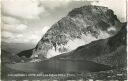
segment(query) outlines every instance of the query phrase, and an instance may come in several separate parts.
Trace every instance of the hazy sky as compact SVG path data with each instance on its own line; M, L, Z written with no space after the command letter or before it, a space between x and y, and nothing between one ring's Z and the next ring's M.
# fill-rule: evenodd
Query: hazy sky
M53 24L59 20L63 17L67 15L69 11L70 11L74 8L80 7L87 4L97 5L106 6L112 9L121 21L125 21L126 13L126 0L99 0L99 2L88 2L81 0L83 1L60 0L39 0L2 0L2 21L3 25L2 30L2 40L6 41L7 42L20 42L18 43L24 42L28 42L37 43L45 33L50 27ZM89 0L91 1L93 0Z

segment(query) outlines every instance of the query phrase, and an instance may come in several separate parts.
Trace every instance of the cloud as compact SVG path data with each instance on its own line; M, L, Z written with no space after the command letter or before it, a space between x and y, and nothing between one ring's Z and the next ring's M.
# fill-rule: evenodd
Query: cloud
M12 1L14 0L7 0L9 1L5 0L6 1L3 0L2 3L2 10L4 11L1 11L5 14L12 16L19 17L17 18L31 19L39 18L39 14L45 11L45 9L44 8L39 6L39 1L25 0L18 0Z
M27 29L28 26L24 24L21 24L17 26L16 29L17 30L22 31L26 29Z
M92 5L96 5L108 7L108 8L112 9L119 19L123 22L127 21L126 20L126 0L99 0L99 2L98 3L94 2L93 1Z
M33 34L29 36L26 40L30 41L28 42L37 43L39 41L41 37L39 35L35 35Z
M30 41L28 42L37 43L39 41L48 30L49 28L50 30L50 26L44 26L42 30L38 30L32 31L29 32L26 37L27 37L26 40Z
M18 34L16 37L18 38L23 37L23 34Z
M48 1L41 1L41 6L47 7L51 9L53 9L57 7L66 6L72 1L70 0L64 0L66 1L60 0L50 0Z
M36 44L39 40L40 42L40 40L43 36L48 30L49 28L50 30L50 26L44 26L42 30L28 31L30 32L26 34L25 41L35 43Z
M3 22L7 24L19 24L20 22L21 21L13 17L9 16L2 16L2 22Z
M22 24L16 25L12 25L6 24L5 24L3 29L2 27L2 40L6 42L13 43L26 43L28 42L31 43L29 42L34 43L36 44L41 38L42 33L41 32L36 30L35 31L25 30L29 27L26 25Z
M25 34L26 32L27 34L26 29L29 27L27 25L23 24L4 24L4 26L2 28L2 41L8 42L11 43L20 43L27 42L22 39L26 39L27 38Z
M4 24L2 28L2 30L4 30L12 32L21 32L26 29L28 28L28 26L24 24L17 24L19 25L15 24Z
M23 33L17 34L11 32L5 31L3 31L2 34L2 41L4 41L10 43L31 43L29 42L34 43L36 44L40 39L40 36L32 34L33 35Z
M44 26L41 32L42 32L43 35L52 27L48 26Z
M16 42L14 43L22 41L23 35L24 34L16 34L12 32L6 31L2 31L2 40L6 42L10 42L8 43L12 42Z
M6 31L2 31L2 37L7 38L14 38L14 37L13 33Z

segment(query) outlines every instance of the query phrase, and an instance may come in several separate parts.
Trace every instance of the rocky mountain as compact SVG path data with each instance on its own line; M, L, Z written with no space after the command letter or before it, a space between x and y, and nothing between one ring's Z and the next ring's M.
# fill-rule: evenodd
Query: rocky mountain
M36 58L50 58L60 54L69 52L75 49L80 46L87 44L88 44L92 41L98 40L100 39L104 39L114 35L119 31L123 24L118 20L116 16L112 10L107 8L108 7L94 6L88 5L90 6L85 6L78 8L76 8L69 12L67 16L63 18L53 25L52 26L46 33L38 43L34 49L28 51L31 53L27 54L27 53L25 54L29 56L27 57ZM20 53L20 55L25 56L24 54Z
M101 79L108 78L114 78L123 77L123 79L126 78L126 68L127 60L126 43L126 33L127 35L126 27L126 23L124 23L124 24L120 31L115 35L111 37L105 39L101 39L79 47L76 49L67 53L64 53L46 60L35 63L28 62L24 63L8 64L5 66L13 70L24 72L32 72L37 73L41 72L46 73L78 73L89 72L87 73L96 72L91 75Z
M126 67L127 63L127 60L126 41L127 38L126 37L127 34L126 23L125 23L121 30L114 36L111 37L106 39L102 39L100 40L94 41L86 45L81 46L77 48L77 49L67 53L56 56L50 59L53 60L57 60L55 59L64 60L62 59L67 60L72 60L76 61L74 60L80 61L85 60L97 63L99 64L108 65L112 67Z
M56 73L75 73L75 76L71 77L73 78L77 76L78 77L87 79L87 78L96 80L97 79L116 79L125 79L127 75L126 68L127 63L126 40L126 33L127 35L126 27L126 23L121 23L117 18L113 11L105 7L95 6L85 6L78 8L74 9L65 17L60 20L51 27L38 43L35 48L30 49L26 49L23 51L17 54L22 59L20 60L27 61L29 58L29 62L12 64L3 64L5 65L2 69L3 73L11 73L14 72L14 74L18 72L35 73L49 73L47 74ZM2 50L5 54L1 53L4 55L8 54L10 52L6 52L6 50ZM36 63L31 63L35 61L32 60L41 61ZM11 58L9 57L10 60L13 59L11 55ZM36 77L38 78L43 78L44 80L44 77ZM81 76L78 74L82 73ZM35 77L30 77L32 78L30 79L35 78ZM8 77L7 74L4 75ZM50 77L45 76L48 78Z

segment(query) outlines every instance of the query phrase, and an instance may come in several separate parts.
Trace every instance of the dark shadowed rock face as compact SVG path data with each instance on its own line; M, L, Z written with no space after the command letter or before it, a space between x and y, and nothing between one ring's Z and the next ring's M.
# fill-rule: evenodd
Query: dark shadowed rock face
M50 59L58 59L62 60L60 59L76 60L82 60L80 61L84 60L91 61L96 63L101 64L112 66L123 67L127 65L127 57L126 46L127 48L126 43L126 37L127 33L126 28L126 22L123 27L121 29L116 35L106 39L99 40L89 43L89 44L78 47L77 49L68 53L63 54L56 56Z
M127 38L126 34L127 36L127 24L125 22L123 26L119 32L120 33L118 33L113 37L110 38L108 44L111 48L113 50L115 50L113 49L122 45L126 45L127 41L126 43Z
M32 50L31 58L39 57L46 58L50 58L57 55L64 53L66 53L75 49L80 46L90 43L92 41L100 39L104 39L109 37L115 34L121 28L122 24L117 18L114 14L115 13L111 10L105 7L95 6L84 6L82 7L73 9L73 10L69 12L69 14L65 17L64 17L52 26L46 33L38 43L36 47Z
M33 49L29 49L31 50L26 50L21 52L17 54L19 57L24 56L27 58L29 58L31 56L32 52Z

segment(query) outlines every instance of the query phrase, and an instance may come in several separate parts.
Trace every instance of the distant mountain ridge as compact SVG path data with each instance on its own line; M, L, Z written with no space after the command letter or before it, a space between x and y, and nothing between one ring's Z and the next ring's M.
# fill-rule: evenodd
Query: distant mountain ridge
M2 56L1 60L3 61L1 62L8 63L12 63L21 62L22 59L26 60L23 58L21 58L17 56L17 53L21 52L21 51L29 49L34 47L34 45L29 43L11 43L3 42L2 40L1 45L1 55L2 53L1 57Z
M25 50L35 47L35 45L30 43L13 43L1 42L1 45L2 49L12 53L16 54L24 50Z
M114 35L119 31L123 24L118 20L116 16L112 10L107 8L108 7L94 6L88 5L90 6L85 6L78 8L73 9L66 17L64 17L56 23L49 29L38 43L34 49L30 50L28 50L32 52L32 54L25 54L28 55L32 58L40 58L38 59L45 58L50 58L60 54L69 52L75 49L80 46L90 43L92 41L98 40L100 39L104 39ZM22 55L22 52L18 54L18 55ZM23 56L25 56L24 53Z

